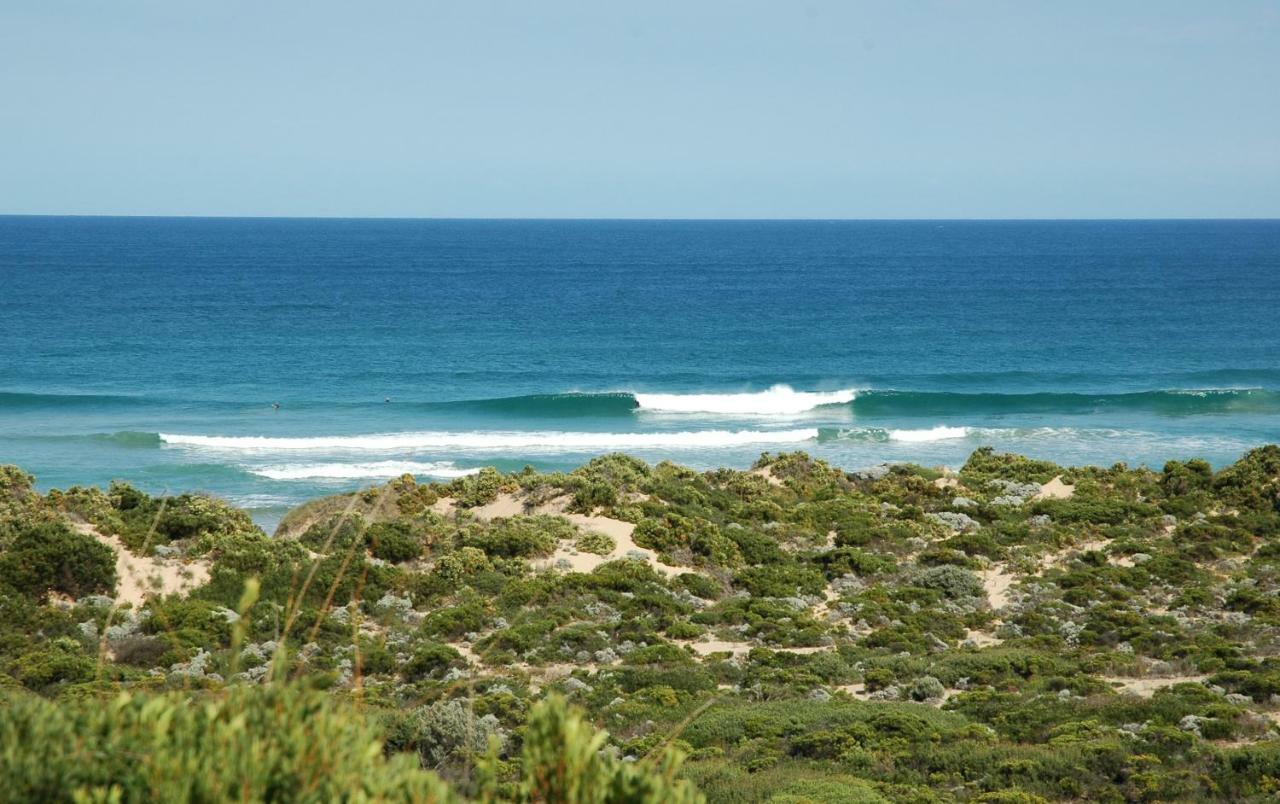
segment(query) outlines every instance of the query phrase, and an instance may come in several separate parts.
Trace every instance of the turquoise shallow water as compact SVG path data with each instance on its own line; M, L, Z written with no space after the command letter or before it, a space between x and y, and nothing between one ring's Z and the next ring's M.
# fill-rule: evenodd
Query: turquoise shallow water
M1280 440L1280 222L641 222L150 219L0 217L0 459L35 471L43 487L128 479L152 491L202 489L226 496L268 524L299 500L407 472L445 478L481 466L564 468L613 448L699 466L746 465L763 450L803 449L850 468L890 459L955 464L984 444L1067 462L1160 464L1169 458L1201 456L1221 465L1256 444Z

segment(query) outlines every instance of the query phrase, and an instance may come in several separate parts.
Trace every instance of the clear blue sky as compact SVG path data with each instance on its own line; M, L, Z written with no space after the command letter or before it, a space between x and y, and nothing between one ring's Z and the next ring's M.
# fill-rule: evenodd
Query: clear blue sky
M1280 3L1249 0L1064 2L743 0L537 1L323 0L0 0L0 213L545 217L1280 217Z

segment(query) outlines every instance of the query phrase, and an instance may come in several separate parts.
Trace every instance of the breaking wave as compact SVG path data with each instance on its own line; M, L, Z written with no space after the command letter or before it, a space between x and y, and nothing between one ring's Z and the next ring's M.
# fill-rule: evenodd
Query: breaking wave
M650 432L634 433L531 431L414 432L343 436L287 437L190 435L160 433L159 438L167 445L237 451L327 450L374 451L442 450L558 452L642 449L709 449L750 445L792 444L816 439L819 434L816 428L773 431L749 430L713 430L678 432Z
M337 463L285 464L245 468L252 474L275 480L288 481L293 480L354 479L388 479L407 474L447 479L460 477L475 473L480 470L460 468L449 462L379 461L363 463Z

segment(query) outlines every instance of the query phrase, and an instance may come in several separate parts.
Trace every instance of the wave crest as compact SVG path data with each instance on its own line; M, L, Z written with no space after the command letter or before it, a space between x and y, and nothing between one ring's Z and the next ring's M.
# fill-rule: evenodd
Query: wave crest
M776 385L763 392L727 394L677 394L637 393L633 394L640 410L670 413L689 413L743 415L793 415L807 412L821 406L847 404L853 401L857 395L855 388L828 392L800 392L786 385Z
M967 438L971 431L969 427L960 427L939 425L934 427L925 429L891 429L887 431L889 440L914 443L927 442Z

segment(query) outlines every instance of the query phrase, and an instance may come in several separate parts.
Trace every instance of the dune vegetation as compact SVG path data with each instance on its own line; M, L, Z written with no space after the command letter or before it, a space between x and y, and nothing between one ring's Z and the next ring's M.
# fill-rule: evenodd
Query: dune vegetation
M1203 461L1171 462L1161 469L1070 467L980 449L957 471L895 464L846 473L801 453L763 455L752 469L700 471L609 454L566 474L483 472L441 485L410 477L301 505L268 536L245 513L199 493L156 498L125 484L40 493L20 468L0 467L0 799L19 801L227 801L798 802L1273 801L1280 797L1280 447L1265 446L1216 471Z

